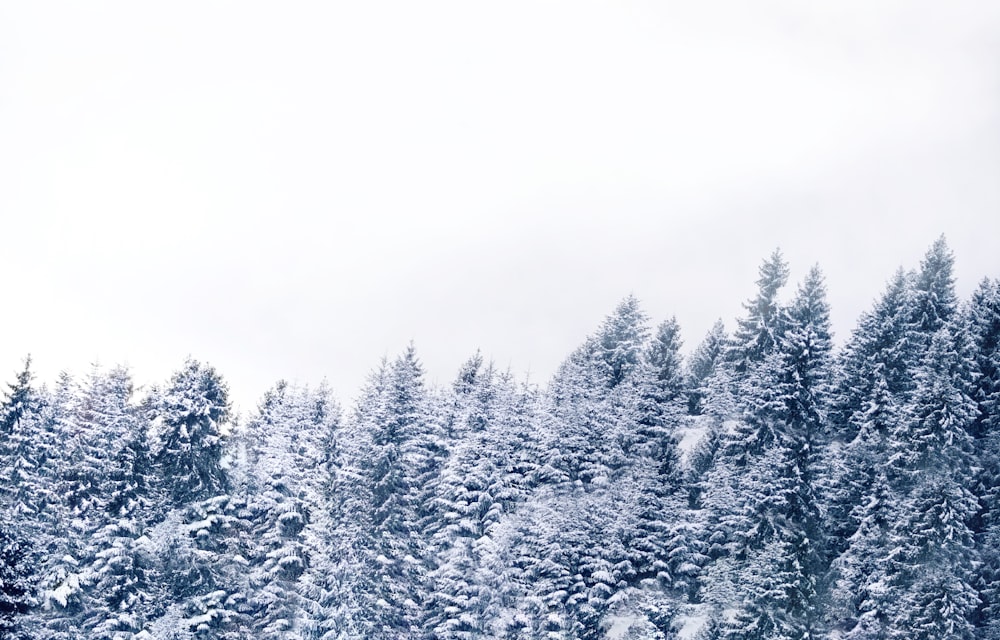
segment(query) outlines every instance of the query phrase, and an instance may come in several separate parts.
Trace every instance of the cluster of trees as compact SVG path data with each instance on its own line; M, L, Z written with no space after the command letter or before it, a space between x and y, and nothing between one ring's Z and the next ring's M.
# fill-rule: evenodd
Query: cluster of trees
M189 359L167 384L137 394L127 369L94 370L82 381L64 374L52 389L34 384L29 366L9 386L0 413L0 468L4 521L0 529L0 637L23 638L630 639L1000 639L1000 281L986 279L964 304L955 296L952 255L941 238L915 271L899 271L841 349L833 349L823 276L814 268L784 302L788 268L778 251L761 265L757 293L730 336L719 322L686 359L675 319L652 327L634 297L625 299L563 364L544 390L521 382L475 355L448 388L429 388L413 347L374 370L353 409L344 415L327 388L277 383L247 419L232 419L225 382L213 368Z

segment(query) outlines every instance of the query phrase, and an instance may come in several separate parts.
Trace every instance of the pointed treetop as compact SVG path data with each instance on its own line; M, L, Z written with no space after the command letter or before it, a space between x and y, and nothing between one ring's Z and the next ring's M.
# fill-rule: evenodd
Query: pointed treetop
M914 319L919 330L926 334L934 333L950 320L957 310L957 298L954 287L954 256L948 247L943 235L936 240L923 259L915 281L916 297L916 306Z
M653 370L653 374L661 390L664 400L672 400L679 396L684 386L683 358L680 351L683 343L680 337L680 327L675 317L664 321L658 326L649 348L647 358Z
M781 310L777 298L778 291L786 284L789 273L788 265L784 260L779 248L769 258L764 261L759 270L758 289L756 296L744 305L748 315L739 320L728 359L734 362L738 372L743 373L754 363L761 362L774 348L780 336Z
M795 297L791 303L787 312L789 320L793 325L810 325L824 332L826 339L830 339L829 326L829 307L824 277L818 265L811 268L803 282L799 286Z
M648 319L641 309L638 299L630 294L618 305L613 313L606 318L595 337L596 357L603 370L604 375L610 387L616 386L634 372L641 364L645 345L649 332L647 323Z
M32 360L30 354L25 357L23 369L17 374L15 382L7 384L8 389L4 394L4 400L0 408L0 432L9 433L19 425L23 416L33 408L36 402L33 384L34 375L30 368Z
M474 387L480 375L483 364L483 358L480 350L477 349L476 353L465 362L461 367L458 375L452 386L456 393L465 394L470 393Z
M756 283L759 288L759 297L765 297L772 300L776 294L787 282L789 274L789 268L787 263L784 258L780 248L776 248L769 258L765 260L759 268L759 277Z

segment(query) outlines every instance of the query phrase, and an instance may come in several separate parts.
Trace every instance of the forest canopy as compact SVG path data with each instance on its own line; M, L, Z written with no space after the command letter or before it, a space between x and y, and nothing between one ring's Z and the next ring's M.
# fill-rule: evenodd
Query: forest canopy
M248 416L234 417L226 381L211 365L190 358L163 384L139 389L126 367L97 368L77 377L64 372L52 386L36 382L29 358L6 386L0 409L0 638L525 639L989 639L1000 638L1000 281L986 277L967 301L956 295L953 256L942 236L914 269L898 269L841 347L833 345L824 277L818 266L789 288L789 268L779 250L761 262L753 295L730 332L721 321L688 353L674 317L653 323L633 296L623 299L541 387L520 380L476 353L443 388L428 385L415 346L375 367L355 404L344 411L328 387L277 381Z

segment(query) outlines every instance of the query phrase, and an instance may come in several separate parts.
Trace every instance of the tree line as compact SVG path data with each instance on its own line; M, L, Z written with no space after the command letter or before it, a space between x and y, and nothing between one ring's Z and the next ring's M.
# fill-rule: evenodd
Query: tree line
M787 295L788 266L777 250L761 264L756 292L730 334L720 321L686 358L675 319L652 325L634 297L625 298L563 363L545 388L526 383L475 354L447 387L431 388L413 346L374 369L354 406L343 412L328 388L278 382L243 419L233 417L225 381L213 367L189 358L165 384L138 390L126 368L95 368L80 379L64 373L52 386L36 384L28 360L0 403L0 638L194 639L209 638L470 640L475 638L620 640L995 639L1000 630L1000 281L986 278L964 302L955 293L952 254L941 237L914 270L899 269L840 349L833 344L823 275L816 267Z

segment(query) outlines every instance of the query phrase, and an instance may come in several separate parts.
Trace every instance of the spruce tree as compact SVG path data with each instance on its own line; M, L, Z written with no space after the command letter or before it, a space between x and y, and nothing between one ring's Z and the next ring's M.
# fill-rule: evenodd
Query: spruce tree
M720 319L713 326L691 356L687 364L686 380L686 386L688 390L688 413L698 415L704 412L704 403L707 390L706 385L714 372L718 362L725 351L726 345L728 340L723 323Z
M821 570L819 518L815 478L816 455L825 418L824 397L828 382L832 347L826 290L820 271L814 267L808 274L782 319L784 330L774 352L767 357L750 383L750 403L746 416L758 453L754 455L740 483L742 496L737 507L744 511L751 527L737 535L748 550L747 562L743 571L742 605L726 636L734 638L771 637L793 639L811 638L816 626L816 582Z
M20 537L12 527L5 523L0 523L0 638L15 640L26 640L31 637L25 628L23 621L33 602L34 578L30 561L30 554L27 542Z
M220 495L228 489L228 482L221 464L224 437L222 427L230 416L230 409L227 386L215 369L189 358L180 370L174 374L168 387L154 397L152 412L157 441L154 462L173 504L180 506Z
M357 621L371 638L409 638L418 636L420 622L425 616L429 572L427 518L434 508L427 492L439 467L444 449L440 427L433 418L423 380L423 370L412 345L380 376L379 385L370 387L355 418L365 428L367 440L360 465L366 485L368 531L361 532L361 540L367 585L359 590L362 620Z
M926 348L930 343L929 337L945 325L956 315L958 308L957 296L954 289L954 258L943 235L935 241L922 260L914 284L914 302L912 318L918 332L926 337L922 344Z
M976 512L976 500L970 490L973 474L969 428L975 416L975 402L967 395L972 376L968 335L961 323L949 323L934 333L929 348L916 373L916 389L906 418L891 435L891 452L888 469L894 504L889 544L884 557L881 597L889 635L921 639L973 637L972 618L977 605L977 595L971 584L974 563L973 536L968 524Z
M968 323L972 340L975 378L971 394L977 409L971 430L977 455L975 462L980 470L975 487L979 508L972 524L981 560L976 572L976 586L980 594L980 605L976 617L976 623L985 638L1000 638L1000 554L997 550L1000 546L1000 281L985 279L974 293L968 308Z
M268 392L245 428L247 442L245 488L250 521L248 547L249 624L256 638L278 638L314 635L321 626L326 599L326 560L330 553L327 532L331 525L325 493L325 465L339 426L339 409L324 385L317 390L289 385L283 381Z
M788 267L780 251L776 249L770 257L759 267L759 277L756 282L758 290L754 298L744 304L747 314L739 320L727 356L738 374L744 374L756 364L761 362L777 346L782 330L781 323L782 317L781 306L778 300L778 292L786 284L789 273Z

